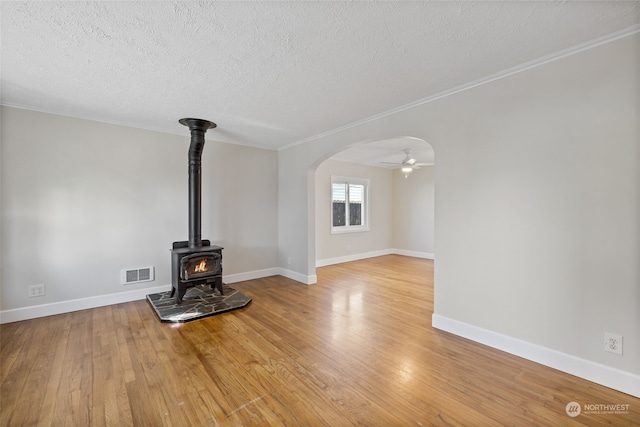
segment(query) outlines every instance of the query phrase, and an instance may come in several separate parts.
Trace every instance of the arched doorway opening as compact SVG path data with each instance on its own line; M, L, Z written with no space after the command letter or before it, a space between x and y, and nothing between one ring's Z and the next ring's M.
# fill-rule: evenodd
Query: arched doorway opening
M349 145L316 161L309 170L308 180L309 252L309 263L317 267L393 253L410 256L434 259L434 171L435 157L433 147L423 139L407 136L401 136L382 140L368 140ZM356 201L366 203L362 212L366 212L367 228L353 232L336 232L334 221L336 217L334 186L337 177L359 180L368 184L368 200Z

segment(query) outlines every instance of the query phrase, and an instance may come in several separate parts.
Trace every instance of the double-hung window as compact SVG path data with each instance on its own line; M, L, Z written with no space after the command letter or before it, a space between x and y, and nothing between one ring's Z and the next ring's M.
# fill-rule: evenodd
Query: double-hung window
M369 231L368 218L368 208L369 180L363 179L335 176L331 176L331 230L332 234L364 231Z

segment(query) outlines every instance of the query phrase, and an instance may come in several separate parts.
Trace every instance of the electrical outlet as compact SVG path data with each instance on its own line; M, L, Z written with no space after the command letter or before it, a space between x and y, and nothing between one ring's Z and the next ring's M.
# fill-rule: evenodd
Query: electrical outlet
M44 284L40 284L38 285L32 285L28 287L28 297L33 297L44 296L45 294L45 286Z
M290 265L291 265L292 261L292 259L293 258L289 257L287 259L287 264Z
M605 333L604 350L608 352L614 353L622 356L623 346L623 336L609 333Z

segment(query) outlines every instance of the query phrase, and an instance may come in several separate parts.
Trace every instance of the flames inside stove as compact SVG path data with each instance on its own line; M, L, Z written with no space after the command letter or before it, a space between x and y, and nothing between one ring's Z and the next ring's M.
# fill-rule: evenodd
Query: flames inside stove
M192 280L213 275L220 274L221 270L221 258L220 254L214 253L208 253L204 254L195 254L183 257L180 261L181 263L181 280Z

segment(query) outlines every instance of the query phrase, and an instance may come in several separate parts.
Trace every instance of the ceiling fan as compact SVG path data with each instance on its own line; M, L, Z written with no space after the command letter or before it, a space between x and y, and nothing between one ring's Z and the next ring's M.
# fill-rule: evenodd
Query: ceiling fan
M430 165L427 163L417 163L417 160L411 156L411 149L404 149L402 150L405 154L405 158L400 162L380 162L384 164L397 165L401 166L402 172L405 173L405 178L409 172L415 169L419 169L421 165L422 166Z

